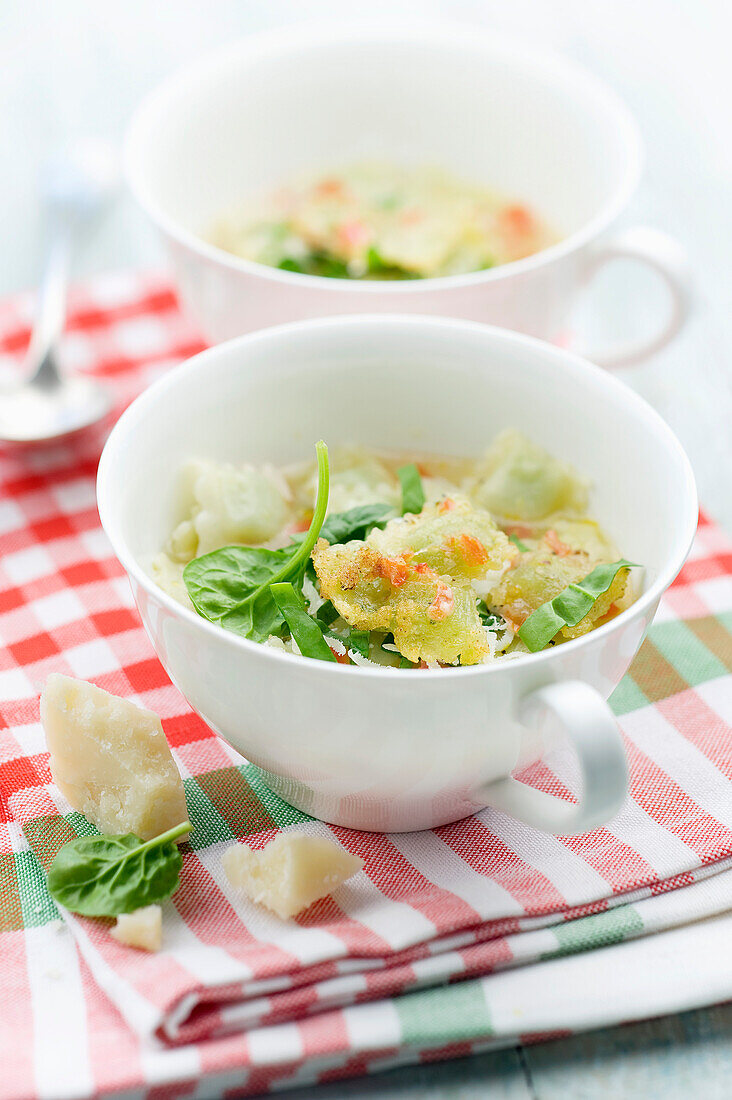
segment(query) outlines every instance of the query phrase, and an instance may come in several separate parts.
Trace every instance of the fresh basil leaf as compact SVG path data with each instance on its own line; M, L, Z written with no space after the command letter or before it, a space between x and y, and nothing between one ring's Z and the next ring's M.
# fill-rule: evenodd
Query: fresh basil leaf
M301 590L303 574L309 562L311 552L320 535L327 507L329 484L328 449L321 440L316 446L318 465L318 492L313 517L308 531L286 547L278 550L271 550L261 547L225 547L195 559L185 566L183 577L190 599L200 615L254 641L263 642L271 634L278 634L285 623L269 589L270 584L289 580Z
M189 822L184 822L158 837L146 842L131 834L119 836L91 835L79 837L67 843L60 849L49 870L47 883L50 894L57 902L73 912L96 917L114 917L160 901L170 896L178 886L182 859L175 840L192 829Z
M525 544L514 534L510 534L508 537L509 541L516 545L519 550L523 553L528 551L529 547Z
M320 531L320 537L326 539L331 545L352 540L363 541L374 527L384 528L389 519L396 517L395 509L386 504L375 503L358 506L344 512L329 515L324 522Z
M570 585L550 601L543 604L528 617L518 631L518 635L532 653L542 650L564 626L576 626L589 612L598 598L608 590L620 570L632 568L637 564L622 559L614 563L597 565L582 581Z
M421 512L425 502L425 497L420 474L415 464L409 464L398 468L397 473L401 486L402 494L402 514L410 513L417 514Z
M272 585L270 589L273 599L286 622L302 656L320 660L335 662L337 658L325 641L320 626L308 613L302 599L289 582L281 582Z

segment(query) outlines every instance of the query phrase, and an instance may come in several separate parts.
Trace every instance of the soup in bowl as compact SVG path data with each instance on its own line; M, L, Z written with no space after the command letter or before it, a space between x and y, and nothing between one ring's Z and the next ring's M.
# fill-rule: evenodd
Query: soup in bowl
M315 321L272 328L206 351L153 385L124 414L109 437L99 468L98 501L104 527L130 580L146 629L170 677L205 721L259 767L274 790L307 813L346 826L387 831L433 827L490 805L554 832L580 832L609 819L626 794L625 762L617 726L605 701L627 670L667 586L684 563L698 518L693 477L683 450L661 418L627 387L567 352L503 330L448 319L370 316ZM160 586L151 566L182 522L198 518L181 488L181 470L193 459L238 470L272 468L272 479L310 460L314 440L327 439L333 455L357 446L375 455L437 455L454 469L482 452L508 426L578 479L566 481L573 504L600 521L603 538L621 551L634 579L633 597L584 632L509 660L427 663L427 668L316 660L283 646L268 645L208 619ZM564 802L523 785L510 776L517 767L540 758L550 735L567 738L578 757L584 786L576 804ZM509 540L510 516L501 516L495 499L483 498L508 563L536 550L550 528L516 534L526 551ZM546 551L560 558L571 537L554 522ZM415 480L387 480L394 511ZM205 523L195 533L217 540ZM323 538L320 549L342 545Z
M552 340L565 332L578 294L602 264L622 256L649 266L667 284L672 308L646 338L592 351L591 357L608 365L636 361L663 346L679 329L688 307L687 278L682 249L657 229L616 227L636 187L641 168L641 142L636 123L612 91L572 62L475 27L414 22L294 27L250 36L170 77L142 103L128 129L125 161L130 187L168 246L183 301L211 340L220 341L273 323L356 312L426 312L490 322Z
M597 522L587 515L587 480L513 429L502 431L479 460L380 454L353 447L330 454L323 440L316 444L317 462L281 467L192 459L181 469L181 514L164 547L151 563L151 573L161 588L205 618L238 635L314 659L397 669L464 667L514 659L579 637L621 613L636 597L632 568Z

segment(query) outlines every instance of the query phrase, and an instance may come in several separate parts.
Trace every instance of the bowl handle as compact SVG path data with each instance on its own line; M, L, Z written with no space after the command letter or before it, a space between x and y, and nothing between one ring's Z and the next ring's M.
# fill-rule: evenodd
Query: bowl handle
M602 267L617 259L634 260L650 268L662 279L668 291L670 306L666 320L654 334L645 338L606 348L577 348L585 357L602 367L611 368L630 366L648 358L668 344L682 328L690 311L692 299L692 280L685 251L675 239L664 232L648 226L635 226L619 232L599 244L590 254L583 275L585 286Z
M531 787L511 777L496 781L481 789L480 796L487 805L499 809L536 828L558 835L572 835L586 832L609 820L624 803L628 790L627 763L619 728L608 705L595 689L580 681L564 681L539 688L520 702L518 716L522 725L539 733L548 713L558 718L579 762L582 779L582 792L577 802L569 802Z

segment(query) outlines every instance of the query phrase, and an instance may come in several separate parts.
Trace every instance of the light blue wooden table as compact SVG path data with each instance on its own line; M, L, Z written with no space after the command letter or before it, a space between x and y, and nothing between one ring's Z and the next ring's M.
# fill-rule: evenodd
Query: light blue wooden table
M585 1100L728 1100L732 1093L732 1004L527 1047L520 1047L455 1061L399 1069L372 1077L283 1093L290 1100L416 1100Z
M39 269L43 235L34 191L40 160L64 141L91 136L119 142L128 116L139 98L164 75L202 52L257 28L308 18L332 19L445 16L479 22L561 50L590 67L619 90L640 122L647 145L647 172L628 220L645 220L677 235L689 251L697 282L697 308L685 334L660 357L624 375L671 423L691 456L704 506L732 532L732 386L732 266L730 262L732 165L732 74L728 55L732 16L727 0L669 5L668 0L616 0L602 4L573 0L323 0L211 0L207 3L150 4L148 0L67 0L61 5L32 0L3 0L0 32L0 156L8 169L0 175L0 294L33 285ZM480 1100L635 1100L722 1100L732 1096L732 1007L727 1006L448 1063L402 1069L368 1079L285 1093L294 1100ZM152 233L129 199L122 198L82 259L79 275L127 265L161 264ZM644 327L657 290L625 270L610 272L594 294L604 307L589 309L589 327L607 333Z

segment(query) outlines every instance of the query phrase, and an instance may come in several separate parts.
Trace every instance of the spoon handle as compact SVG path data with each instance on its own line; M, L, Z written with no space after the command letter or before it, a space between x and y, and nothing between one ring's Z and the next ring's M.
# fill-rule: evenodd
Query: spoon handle
M53 349L63 330L66 318L67 286L74 231L73 218L63 211L51 211L49 244L44 268L40 283L33 329L27 356L28 372L26 384L34 384L50 388L58 384L60 376Z

